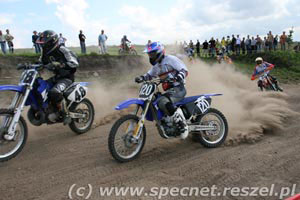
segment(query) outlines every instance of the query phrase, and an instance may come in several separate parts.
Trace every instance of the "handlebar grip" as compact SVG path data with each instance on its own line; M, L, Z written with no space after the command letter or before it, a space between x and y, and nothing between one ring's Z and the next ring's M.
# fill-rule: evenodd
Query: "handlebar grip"
M50 63L48 64L43 66L50 71L54 71L56 68L52 63Z
M24 64L18 64L17 66L17 70L25 69L26 67L26 65Z

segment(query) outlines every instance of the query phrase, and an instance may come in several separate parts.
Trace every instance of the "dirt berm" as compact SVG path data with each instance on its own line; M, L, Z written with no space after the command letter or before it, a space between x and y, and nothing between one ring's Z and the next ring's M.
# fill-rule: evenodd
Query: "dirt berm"
M77 73L81 77L91 77L91 75L95 76L95 77L103 75L116 74L116 73L120 74L124 72L124 71L129 72L143 66L143 62L141 56L111 56L107 55L103 56L95 55L87 55L83 56L80 56L79 59L80 66ZM33 63L38 62L39 56L0 56L0 78L21 74L19 73L16 74L16 68L19 63Z

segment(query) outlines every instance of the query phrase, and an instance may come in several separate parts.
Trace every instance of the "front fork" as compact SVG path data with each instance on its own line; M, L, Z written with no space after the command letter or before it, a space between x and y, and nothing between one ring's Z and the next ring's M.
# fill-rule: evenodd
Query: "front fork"
M140 137L142 133L142 130L144 126L145 118L149 108L151 101L147 101L146 103L145 110L144 108L141 114L141 117L136 128L135 128L134 132L132 136L133 136L135 140L138 140ZM139 110L140 105L137 105L137 107L135 111L135 115L137 115Z
M12 109L14 109L14 115L12 120L10 124L8 129L7 134L3 135L6 140L13 140L15 136L16 127L20 118L21 114L24 109L25 103L30 92L30 88L26 88L26 90L22 101L19 103L23 95L21 93L17 93L13 100L13 101L9 108ZM9 122L9 118L8 117L5 121L5 127L7 126Z

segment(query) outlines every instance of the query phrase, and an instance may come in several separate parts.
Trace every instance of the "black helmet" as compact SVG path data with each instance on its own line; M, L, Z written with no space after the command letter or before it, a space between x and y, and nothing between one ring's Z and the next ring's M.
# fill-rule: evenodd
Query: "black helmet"
M45 30L47 31L42 32L36 42L36 43L40 44L43 50L43 52L47 54L51 52L57 47L58 47L58 36L54 31L50 30Z

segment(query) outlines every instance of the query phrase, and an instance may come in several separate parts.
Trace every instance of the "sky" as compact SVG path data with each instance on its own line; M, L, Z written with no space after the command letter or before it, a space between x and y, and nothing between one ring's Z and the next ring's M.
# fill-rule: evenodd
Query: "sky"
M294 27L294 40L300 41L300 5L299 0L253 0L249 1L239 0L130 0L112 0L108 1L98 0L0 0L0 30L10 29L11 34L15 37L14 42L16 48L28 48L32 47L31 36L34 29L40 32L49 29L62 34L67 39L66 46L79 46L78 34L81 29L87 38L86 45L97 45L97 38L103 28L108 38L107 44L112 45L119 45L122 35L126 35L134 44L146 44L149 39L153 41L160 41L165 44L170 44L176 41L186 41L193 40L194 42L198 39L202 42L206 39L210 39L211 37L218 38L232 34L244 36L249 35L254 36L259 35L264 36L271 30L274 35L280 35L283 31L287 31Z

